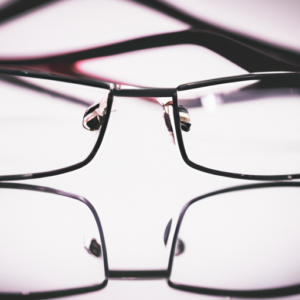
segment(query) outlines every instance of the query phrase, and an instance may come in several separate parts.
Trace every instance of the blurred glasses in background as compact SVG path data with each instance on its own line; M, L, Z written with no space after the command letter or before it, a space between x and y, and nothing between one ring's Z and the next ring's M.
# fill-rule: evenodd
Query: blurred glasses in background
M176 289L202 294L248 298L284 296L300 293L299 257L300 245L298 212L300 208L300 182L278 182L238 186L217 191L195 198L186 204L179 215L178 219L169 222L164 235L164 241L170 254L168 270L135 271L131 270L109 270L107 255L103 231L96 211L89 201L83 197L44 187L12 183L0 183L0 230L1 241L0 299L34 299L60 297L96 291L105 287L109 278L114 279L156 279L163 278L167 279L169 286Z

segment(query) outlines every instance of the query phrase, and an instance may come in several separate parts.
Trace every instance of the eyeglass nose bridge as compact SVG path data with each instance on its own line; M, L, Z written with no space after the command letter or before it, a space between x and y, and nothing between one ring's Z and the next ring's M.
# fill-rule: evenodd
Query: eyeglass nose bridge
M176 89L172 88L143 88L135 87L133 88L129 88L115 89L113 90L113 94L114 96L123 97L155 97L153 98L162 97L173 97L176 93Z
M178 107L180 121L181 129L186 132L190 131L191 123L190 116L188 111L184 106L180 105Z
M164 115L163 115L167 129L169 133L173 143L175 146L175 139L173 127L171 119L171 115L170 106L173 106L173 101L163 100L161 99L173 97L176 95L176 89L146 89L135 87L133 88L128 86L122 89L116 85L117 88L113 89L112 92L114 96L123 97L155 97L164 110ZM108 94L106 94L100 102L92 105L86 111L83 118L83 126L86 130L93 131L98 131L103 124L104 118L107 113L107 108ZM178 108L181 130L188 132L191 126L190 117L187 109L180 105Z
M109 279L122 280L139 280L158 279L167 279L169 276L169 271L164 269L160 270L109 270L108 277Z
M175 146L175 139L174 132L171 120L171 112L169 107L173 105L173 101L159 101L163 98L168 97L176 97L177 90L173 88L169 89L146 89L135 87L134 89L129 86L122 89L118 88L112 91L115 96L128 97L148 97L161 98L158 100L159 104L164 108L164 115L163 115L167 129L171 137L172 141ZM184 107L180 105L178 109L180 121L180 126L182 130L187 132L190 131L191 123L189 114L188 110Z
M159 104L163 107L164 111L163 117L165 121L165 124L170 135L172 141L174 145L176 144L172 121L171 117L172 113L171 105L173 107L173 103L172 99L177 96L177 90L173 88L143 88L128 86L122 86L120 89L117 85L117 89L113 89L113 95L121 97L148 97L155 98ZM188 113L185 108L185 119L182 121L189 121L189 116L187 119ZM184 127L189 128L190 124Z

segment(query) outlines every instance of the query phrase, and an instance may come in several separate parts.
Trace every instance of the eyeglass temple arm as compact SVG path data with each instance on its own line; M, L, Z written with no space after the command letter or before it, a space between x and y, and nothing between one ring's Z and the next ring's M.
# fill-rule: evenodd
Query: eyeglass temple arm
M73 52L61 55L49 56L32 59L19 60L19 59L8 60L0 59L0 65L32 66L42 71L70 75L71 70L75 74L80 74L80 70L76 68L75 63L81 60L118 54L139 50L181 44L193 44L205 47L217 53L231 61L242 68L250 72L277 71L300 71L300 54L293 51L272 46L243 37L234 37L232 33L231 36L208 30L196 29L190 29L183 31L156 35L134 39L105 46L93 48L81 51Z
M218 27L198 19L166 3L155 0L150 1L144 0L131 0L150 7L185 23L190 25L195 28L186 31L164 34L130 40L128 41L71 53L33 59L19 60L0 60L0 64L39 65L40 70L58 71L62 74L63 70L70 72L75 62L85 59L110 55L132 51L170 45L186 43L198 44L218 53L246 70L250 72L269 71L278 71L283 70L296 71L300 71L300 54L291 50L285 49L244 36ZM8 5L0 11L0 23L17 16L26 11L58 0L34 0L30 2L30 6L26 1L19 0ZM64 66L60 65L64 62Z
M25 0L14 0L16 1L11 1L6 4L1 10L0 8L0 24L5 22L20 15L24 15L24 13L31 12L32 10L40 8L44 6L53 2L57 1L59 0L29 0L31 1Z
M32 83L30 83L15 77L2 75L0 73L0 81L8 82L9 83L18 86L44 94L49 94L47 95L53 96L60 99L60 100L64 100L69 102L76 103L82 105L86 107L92 105L93 103L89 101L64 94L60 93L56 91L39 86Z
M209 33L218 34L226 39L231 40L241 45L250 49L256 51L262 55L266 55L270 60L265 62L265 68L273 59L273 64L279 61L286 64L297 67L298 71L300 68L300 55L298 52L276 46L270 43L265 42L233 32L211 24L193 16L181 10L170 4L157 0L147 1L149 0L130 0L139 3L149 7L187 24L198 30ZM254 63L254 69L259 68L259 63L255 63L255 59L248 57L251 62L249 65L245 62L251 69L251 64ZM241 53L235 51L235 49L229 49L226 44L223 53L228 51L240 54ZM252 72L262 71L264 70L251 70L246 68L245 69ZM243 50L241 54L245 60ZM282 70L278 64L279 70ZM252 50L252 55L255 53ZM242 67L242 65L238 64Z
M218 104L225 104L240 101L249 101L261 99L261 96L253 92L254 91L269 89L269 95L272 95L272 89L284 88L283 93L292 92L297 94L300 89L300 73L296 73L282 72L284 73L266 74L248 74L244 75L201 81L182 85L177 88L178 92L198 88L206 88L210 86L216 86L227 83L232 83L243 82L248 83L243 87L241 87L236 90L229 93L221 94L217 92L210 92L207 94L214 94L217 96L214 100L218 100ZM190 97L183 100L178 99L178 104L190 109L190 108L203 107L202 96L199 95ZM276 93L278 96L278 89Z

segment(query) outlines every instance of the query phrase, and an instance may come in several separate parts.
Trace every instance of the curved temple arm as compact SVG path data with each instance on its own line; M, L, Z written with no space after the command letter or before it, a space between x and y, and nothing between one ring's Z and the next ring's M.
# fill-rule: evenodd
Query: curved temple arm
M8 82L9 83L13 85L15 85L28 89L33 90L40 93L47 94L54 97L58 98L61 100L63 100L79 104L85 106L89 106L93 104L89 101L75 97L52 90L48 88L41 87L32 83L27 82L19 78L10 76L2 75L1 74L1 69L0 71L0 81Z
M190 25L192 28L188 30L133 39L123 42L116 43L105 46L92 48L86 50L67 53L62 55L46 56L33 59L16 59L10 60L4 59L0 60L0 65L23 65L32 66L41 70L70 75L80 74L73 67L76 62L80 60L129 52L139 50L172 45L185 44L193 44L205 47L221 55L249 72L278 71L300 71L300 54L294 51L280 47L232 32L216 26L194 17L167 3L156 0L149 1L145 0L131 0L147 6L173 18ZM0 17L2 22L17 16L21 13L28 11L28 8L37 8L54 1L54 0L31 1L30 6L26 1L18 0L0 10Z
M212 41L206 41L206 43L210 43L212 47L207 47L234 62L236 62L225 55L233 54L236 56L240 56L240 63L236 63L250 72L267 71L272 71L263 68L272 68L272 65L279 70L283 70L278 63L279 62L286 64L285 69L289 65L297 67L295 70L300 68L300 54L294 51L279 47L272 44L239 34L211 24L205 21L195 17L183 11L168 3L158 0L154 0L150 1L146 0L131 0L135 2L140 3L176 19L202 31L212 35L210 38ZM224 39L222 44L218 44L218 38L221 42L222 37ZM214 34L219 36L215 41ZM235 51L239 48L240 45L239 51ZM247 47L249 51L247 54Z
M219 54L244 69L250 72L277 71L300 71L300 54L296 53L292 51L269 46L254 46L250 43L243 42L233 37L209 30L197 29L190 29L188 30L172 33L162 34L129 40L124 42L116 43L105 46L93 48L81 51L67 53L62 55L48 56L33 59L17 60L19 59L9 60L0 60L0 65L24 65L33 67L43 71L48 71L67 75L74 74L80 74L78 70L74 71L73 67L77 61L93 58L125 53L133 51L182 44L192 44L202 46L211 50Z

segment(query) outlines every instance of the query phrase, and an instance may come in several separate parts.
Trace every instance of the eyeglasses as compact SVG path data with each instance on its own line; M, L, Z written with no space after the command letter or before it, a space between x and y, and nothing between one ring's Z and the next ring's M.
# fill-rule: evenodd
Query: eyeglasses
M32 262L28 257L20 258L19 244L20 240L13 239L16 236L20 237L19 231L9 237L10 230L5 230L1 233L10 243L5 243L7 256L11 259L13 250L18 249L13 257L19 262L7 260L5 267L9 269L2 278L5 287L3 298L18 298L21 293L24 297L31 298L62 296L91 291L103 288L107 283L108 278L133 277L168 278L169 285L175 288L203 294L244 297L269 297L299 293L297 284L291 264L297 265L297 254L288 252L281 252L277 257L273 255L269 261L269 265L261 264L272 253L285 243L291 246L283 250L294 249L298 252L297 244L293 243L292 238L286 241L284 232L292 232L297 226L285 227L280 238L272 236L273 226L281 224L275 220L281 219L272 211L273 218L270 223L272 230L260 219L264 234L255 239L251 220L239 227L246 229L249 240L254 241L253 245L264 245L255 251L261 255L253 256L252 248L248 248L247 239L242 240L241 252L237 253L233 247L245 232L239 233L234 232L235 226L238 221L225 228L221 233L233 232L229 241L223 241L217 228L214 232L222 244L216 244L214 240L213 246L227 251L213 252L215 248L202 247L204 240L206 245L210 245L209 240L205 239L205 232L201 232L201 242L199 248L199 237L194 234L189 238L190 228L201 228L204 223L198 223L199 219L187 214L193 211L197 215L202 212L202 207L197 211L197 204L205 205L205 201L193 202L185 215L183 211L181 222L169 222L165 231L164 240L168 247L172 247L174 255L170 255L169 269L173 272L165 271L142 272L138 271L125 272L110 270L104 265L107 260L103 235L100 224L92 209L86 207L87 203L82 197L74 196L72 200L70 194L52 190L54 193L36 211L48 208L46 216L51 211L55 217L56 224L50 219L48 225L53 224L54 228L50 228L43 224L43 214L34 217L31 223L26 215L32 216L32 212L18 216L18 220L25 218L27 231L22 237L28 237L22 241L22 251L26 247L28 253L33 252L31 258L39 261L33 266L48 269L47 275L35 269L38 274L46 275L39 282L34 278L27 278L28 274L22 273L22 268L14 269L17 265L24 266L24 262ZM10 94L12 86L16 93L18 88L23 86L23 92L16 102L10 101L11 106L3 113L3 118L12 121L1 134L6 137L1 147L7 146L6 161L0 164L2 168L7 163L7 172L3 171L2 180L36 178L59 174L77 169L85 165L93 158L103 139L112 107L109 107L113 100L114 91L130 92L131 87L122 85L118 82L110 83L95 81L91 84L84 84L90 80L74 76L65 77L73 72L72 68L74 61L89 57L109 54L150 47L189 42L205 45L240 65L253 72L266 71L299 71L297 64L297 56L287 52L279 51L253 43L247 43L247 38L241 40L231 35L224 36L213 32L207 32L194 30L146 38L95 49L87 53L82 52L73 54L73 62L70 55L49 58L32 61L1 62L8 65L2 70L7 76L2 81L8 88ZM228 79L220 80L210 86L209 82L202 86L194 86L195 89L176 89L177 101L177 106L174 105L173 94L169 97L173 103L168 102L168 96L157 97L158 101L165 111L164 115L167 127L171 137L179 145L181 134L183 148L186 154L186 162L197 169L202 165L202 170L215 174L238 178L257 179L279 179L275 174L287 174L281 176L282 180L297 178L297 172L289 169L282 171L282 167L298 166L293 156L289 162L284 161L279 167L277 158L263 166L264 157L258 161L250 162L250 168L254 163L262 170L247 171L245 167L236 162L242 168L238 170L231 169L233 165L228 158L216 161L216 154L211 160L204 154L211 153L211 149L203 149L207 152L196 157L202 149L203 143L196 149L193 145L193 138L187 134L199 132L194 130L197 114L193 115L194 108L199 108L210 116L217 110L232 106L232 104L254 104L257 99L262 105L266 97L265 93L271 97L280 95L288 96L292 93L298 93L298 82L291 84L282 72L283 82L289 82L280 86L282 80L269 80L266 75L263 79L253 76L243 80L241 86L234 80ZM220 133L220 127L213 131L214 120L204 126L208 130L217 134L213 142L217 141L217 148L214 143L212 149L221 150L219 144L224 138L224 133L235 133L234 139L240 136L229 128ZM282 130L281 142L273 143L269 141L268 146L272 149L282 145L286 137L285 133L289 133L288 139L297 136L289 131L294 127L293 121L285 130L272 128L277 135ZM206 259L198 260L199 256L205 257L208 251L214 253L214 258L227 264L220 264L216 267L212 261L208 265ZM238 262L231 257L239 253L248 253L248 264L245 269L239 268L239 263L246 262L237 255ZM260 211L269 217L268 202L262 209L261 205L249 201L245 204L256 206L255 212ZM63 272L62 265L58 262L62 262L69 273L65 273L64 280L56 279L58 269ZM15 208L24 207L16 200L25 197L22 190L21 198L13 194L11 204L15 203ZM235 124L250 124L254 121L252 116L249 122L241 115ZM220 222L227 225L227 221L235 218L231 211L226 211L226 217ZM244 111L239 109L229 115L230 119L243 112L246 117L248 112L247 106ZM52 197L59 197L55 193L64 194L68 209L64 205L63 201L57 201ZM41 231L45 230L50 238L46 241L43 235L36 231L36 224L40 225ZM39 204L36 198L31 197L33 202L26 202L27 210ZM252 261L257 269L252 271L250 281L245 271L252 267ZM82 119L84 127L95 131L90 133L81 128L75 129ZM176 228L172 224L177 224L176 238L169 240L170 232ZM279 264L283 257L282 253L291 258L287 264ZM268 272L273 266L277 266L276 279ZM271 278L268 282L256 280L258 275ZM282 149L284 157L288 159L286 148L292 149L289 144L283 144L288 146ZM204 207L209 216L216 217L211 208ZM50 259L44 254L54 247L58 251L53 251ZM215 281L211 281L211 273L222 274ZM265 109L264 114L269 113L277 105L274 100L275 105L270 105L269 109ZM31 95L30 101L24 96L29 90L34 91ZM14 185L6 184L11 191L22 185ZM211 220L205 220L204 225L213 225L215 218ZM29 119L32 123L30 127L28 122L17 123L22 119ZM264 236L273 237L266 246ZM297 205L289 202L290 207L297 212ZM268 194L261 200L272 199L274 195ZM69 202L78 199L79 208ZM24 171L20 169L15 171L11 167L20 167L24 164ZM15 62L15 70L24 70L13 73L11 67ZM233 204L227 199L223 199L230 208ZM81 136L82 132L93 134L93 136ZM180 277L178 270L184 270L184 277ZM223 126L229 117L225 112ZM201 274L195 273L195 269L205 271ZM8 274L13 274L13 280L7 279ZM57 206L63 215L57 216ZM67 224L71 225L67 230L61 231ZM285 189L283 199L289 198ZM73 270L77 267L83 271L79 273ZM213 92L206 92L209 87L213 87ZM250 110L261 111L261 106ZM247 146L246 150L253 153L253 149ZM242 135L248 137L248 133L245 129ZM80 98L81 86L85 90ZM78 226L81 219L85 227ZM40 187L36 189L46 191L47 188ZM204 87L204 94L197 89ZM289 105L294 113L297 108ZM223 84L229 85L229 89L223 88ZM248 195L249 189L246 196L241 195L240 199L244 199ZM282 206L278 205L278 210L283 212ZM197 262L191 268L190 261ZM292 220L294 216L288 215L287 219ZM39 73L32 71L37 69L43 70ZM60 62L65 62L63 71ZM258 132L264 126L257 126ZM250 176L246 174L261 174L256 176ZM86 262L84 266L80 265L80 261ZM236 284L236 277L242 280ZM211 200L218 196L213 193ZM196 249L192 254L188 249ZM46 74L50 69L53 75ZM175 114L176 108L178 112L176 121ZM74 116L75 122L68 119ZM8 284L17 283L21 284L13 286ZM234 270L228 275L229 268ZM30 285L29 280L33 280L34 284ZM232 149L237 149L234 142ZM247 163L247 156L242 162ZM34 188L28 193L35 193ZM33 265L27 266L32 271ZM243 212L239 206L238 213ZM226 282L227 276L232 280ZM219 163L230 163L224 166ZM56 99L64 100L56 103ZM74 252L79 248L83 251ZM269 131L264 135L269 137ZM199 160L205 157L205 162ZM43 195L39 200L45 200ZM28 236L28 231L34 235ZM198 128L203 129L202 123ZM17 66L24 63L24 67ZM26 162L30 168L26 169ZM275 171L269 167L276 167ZM60 77L56 74L65 74ZM39 97L33 96L35 92ZM243 140L242 147L246 145ZM39 167L43 169L30 169ZM277 120L281 119L280 113ZM3 222L8 221L3 217ZM204 132L200 132L202 138ZM234 154L234 160L238 157ZM216 167L211 163L217 163ZM277 111L282 108L276 107ZM87 109L86 114L82 112ZM240 126L236 125L234 130ZM35 134L30 137L31 132ZM260 140L258 144L263 145ZM13 213L9 211L8 216ZM39 80L41 78L49 80ZM27 114L28 109L31 114ZM46 66L42 67L43 62ZM36 193L41 195L45 193ZM103 101L99 102L102 97Z
M1 157L3 156L0 180L16 180L51 176L75 170L82 167L91 161L101 145L108 123L114 97L146 97L155 99L163 108L165 123L173 142L177 144L184 161L192 168L212 174L243 179L266 180L295 179L300 177L298 166L299 157L298 144L298 130L300 123L298 116L300 88L300 73L254 74L190 83L171 89L121 87L117 85L89 79L80 79L36 72L7 69L0 69L1 77L0 87L2 96L1 113L2 126L1 133L2 138Z
M72 171L82 167L91 161L102 143L111 111L114 96L154 97L164 110L165 123L173 141L178 145L183 159L192 168L213 174L242 179L271 180L299 178L297 163L299 159L298 138L299 119L297 113L299 107L300 83L300 73L253 74L186 84L173 89L164 89L120 88L116 85L94 80L81 79L28 71L1 69L2 77L1 87L2 99L1 119L5 125L1 131L3 142L1 149L2 165L0 180L13 180L45 177ZM276 175L278 171L283 171L285 175Z
M217 191L195 198L186 204L176 220L170 220L165 230L164 241L170 252L168 270L136 271L118 271L109 269L103 229L96 211L92 204L83 197L46 187L12 183L0 183L1 194L0 209L1 262L0 279L0 297L7 299L23 298L30 299L49 298L79 294L100 290L106 286L109 279L144 278L165 278L171 288L202 294L250 298L284 296L300 293L299 258L300 241L298 231L300 221L298 221L300 182L278 182L238 186ZM174 238L169 241L169 235Z
M299 123L297 115L300 90L299 57L296 53L269 45L201 22L197 23L182 12L177 11L176 16L197 25L200 29L192 29L181 32L151 36L82 51L38 59L1 61L0 78L2 100L1 119L5 125L1 131L2 141L1 166L0 181L38 178L60 174L81 168L91 161L100 147L108 124L114 97L136 97L149 99L162 106L166 126L173 142L177 144L183 159L189 166L200 171L233 178L257 180L287 180L300 178L298 167L299 153L298 129ZM194 44L208 48L228 59L249 72L260 72L244 75L183 84L175 88L151 88L134 86L117 82L107 82L88 77L74 68L76 63L85 59L118 54L132 51L179 44ZM176 9L155 1L151 4L143 1L137 1L169 14L175 14Z

